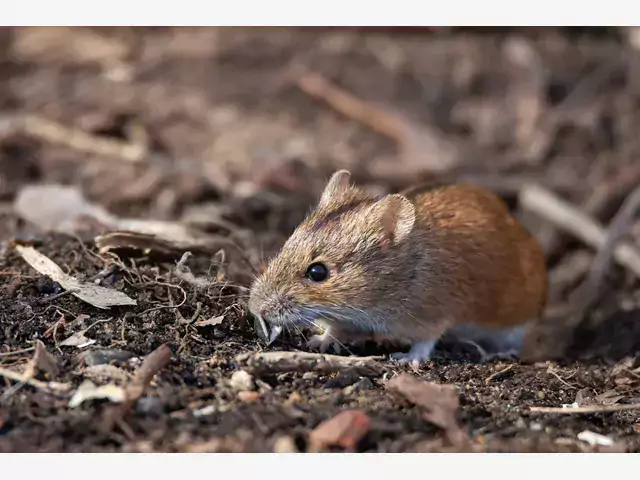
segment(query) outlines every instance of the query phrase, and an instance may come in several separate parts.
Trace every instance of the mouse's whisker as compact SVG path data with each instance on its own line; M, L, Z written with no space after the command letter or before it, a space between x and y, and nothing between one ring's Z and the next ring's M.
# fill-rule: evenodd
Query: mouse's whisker
M305 342L307 342L307 339L302 330L302 329L295 324L293 325L297 333L302 337Z

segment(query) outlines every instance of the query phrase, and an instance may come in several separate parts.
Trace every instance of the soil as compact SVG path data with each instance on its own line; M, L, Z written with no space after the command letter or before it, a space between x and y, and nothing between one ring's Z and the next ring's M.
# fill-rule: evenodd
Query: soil
M394 141L309 96L287 80L289 69L302 65L365 102L400 110L414 128L433 133L462 150L461 171L507 178L535 178L606 225L640 178L637 162L640 85L637 81L640 56L625 29L407 29L330 29L158 28L104 29L23 28L2 30L0 41L0 238L0 368L20 372L29 364L38 340L55 359L56 367L48 370L39 362L34 383L0 380L0 452L222 452L308 451L312 429L345 409L363 410L371 422L365 434L351 447L357 452L474 451L521 452L640 451L640 410L575 414L539 413L529 408L640 403L640 282L620 265L610 266L599 301L561 355L525 363L510 359L479 364L472 347L442 343L432 361L416 371L388 360L389 347L371 344L351 348L353 355L382 355L380 374L362 375L349 368L336 373L292 372L255 374L244 389L231 381L238 355L252 352L305 350L302 337L286 336L267 348L256 333L245 309L246 287L263 260L274 254L314 201L328 175L337 168L351 168L355 181L372 189L399 190L431 175L402 156ZM193 275L208 282L202 287L175 272L182 251L165 257L143 250L101 252L88 232L46 232L18 217L12 203L23 186L34 183L58 183L81 188L87 198L121 217L175 221L189 217L211 235L235 239L243 252L196 252L186 261ZM522 212L513 191L504 197L547 249L551 281L550 310L570 304L571 294L585 277L595 253L579 241ZM390 394L385 382L402 371L426 381L456 386L460 400L457 420L472 442L464 447L449 444L442 429L426 419L420 409ZM146 356L165 343L173 350L170 362L156 374L145 394L113 423L113 403L98 398L69 408L69 397L86 379L98 384L121 384L116 375L134 373ZM30 268L13 246L29 243L69 274L85 280L112 266L100 284L123 291L138 304L101 310L62 291L61 286ZM140 163L9 127L21 115L36 115L104 140L143 143L150 153ZM592 445L577 438L585 429L611 438L614 446ZM62 341L79 332L94 344L65 347ZM51 381L70 385L70 394L53 393L47 387ZM391 165L400 174L389 179L380 165Z

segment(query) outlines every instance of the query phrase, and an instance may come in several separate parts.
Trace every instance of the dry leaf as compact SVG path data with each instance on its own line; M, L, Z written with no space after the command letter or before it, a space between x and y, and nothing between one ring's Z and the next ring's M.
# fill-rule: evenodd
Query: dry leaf
M185 225L175 222L155 220L120 218L110 213L101 206L89 202L79 189L74 187L52 184L50 185L27 185L19 192L14 203L14 209L20 217L36 225L43 230L60 232L67 234L89 229L93 231L98 227L100 231L108 230L116 232L99 236L97 241L102 252L109 249L126 247L147 249L152 248L162 250L182 250L207 248L209 237L205 235L200 235Z
M420 407L423 412L423 418L444 430L452 444L458 445L466 440L466 435L458 425L456 417L459 406L459 399L457 391L453 386L421 381L411 375L403 373L387 382L387 389L402 396L410 402Z
M77 188L52 184L54 185L27 185L19 191L14 202L14 209L21 218L37 226L43 230L70 234L81 230L86 219L90 218L101 224L109 226L114 224L116 218L111 215L102 207L89 203Z
M347 450L352 451L360 440L367 434L370 429L371 422L368 416L362 410L346 410L331 418L319 424L309 435L309 451L314 452L324 451L329 446L337 445Z
M62 346L66 346L70 347L74 346L79 348L83 348L90 345L91 345L97 342L84 336L84 331L79 332L75 333L63 341L58 345Z
M35 346L35 352L32 361L36 368L43 372L49 374L51 378L55 378L59 372L57 358L47 351L45 346L41 340L37 340Z
M78 388L72 397L69 401L68 406L71 408L75 408L87 400L96 399L105 399L115 403L120 403L124 401L126 397L124 389L113 384L109 384L101 386L97 386L89 380L85 380Z
M208 319L196 321L194 325L199 327L208 326L213 326L221 324L224 319L224 315L220 316L219 316Z
M622 399L626 397L620 394L616 389L606 391L599 395L595 397L596 402L603 405L611 405L616 403Z
M73 295L82 300L98 308L105 309L118 305L129 305L133 306L137 305L136 301L132 299L125 294L117 290L88 283L81 283L75 278L65 274L57 264L47 257L36 250L32 247L26 246L16 245L16 249L26 262L41 274L45 275L61 285L64 290L74 290Z

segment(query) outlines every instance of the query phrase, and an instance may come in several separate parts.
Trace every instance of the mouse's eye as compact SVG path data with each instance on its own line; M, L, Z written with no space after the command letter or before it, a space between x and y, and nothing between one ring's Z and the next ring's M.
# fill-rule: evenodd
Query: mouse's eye
M305 275L309 279L314 282L323 282L328 278L329 274L329 270L324 264L320 263L312 263L308 268Z

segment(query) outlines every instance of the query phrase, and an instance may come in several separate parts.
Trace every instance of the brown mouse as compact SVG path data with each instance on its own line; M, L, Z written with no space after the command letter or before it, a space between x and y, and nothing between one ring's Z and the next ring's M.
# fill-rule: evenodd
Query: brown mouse
M547 294L547 273L543 251L531 234L512 217L505 203L495 193L470 185L445 186L409 196L397 194L374 197L351 185L349 171L342 170L333 174L323 192L318 205L297 228L252 286L249 303L250 312L272 326L272 340L286 327L323 326L324 333L311 338L309 345L325 351L329 346L371 337L411 343L410 352L391 354L398 361L418 363L428 360L437 341L446 333L477 344L484 357L520 353L529 324L541 317Z

